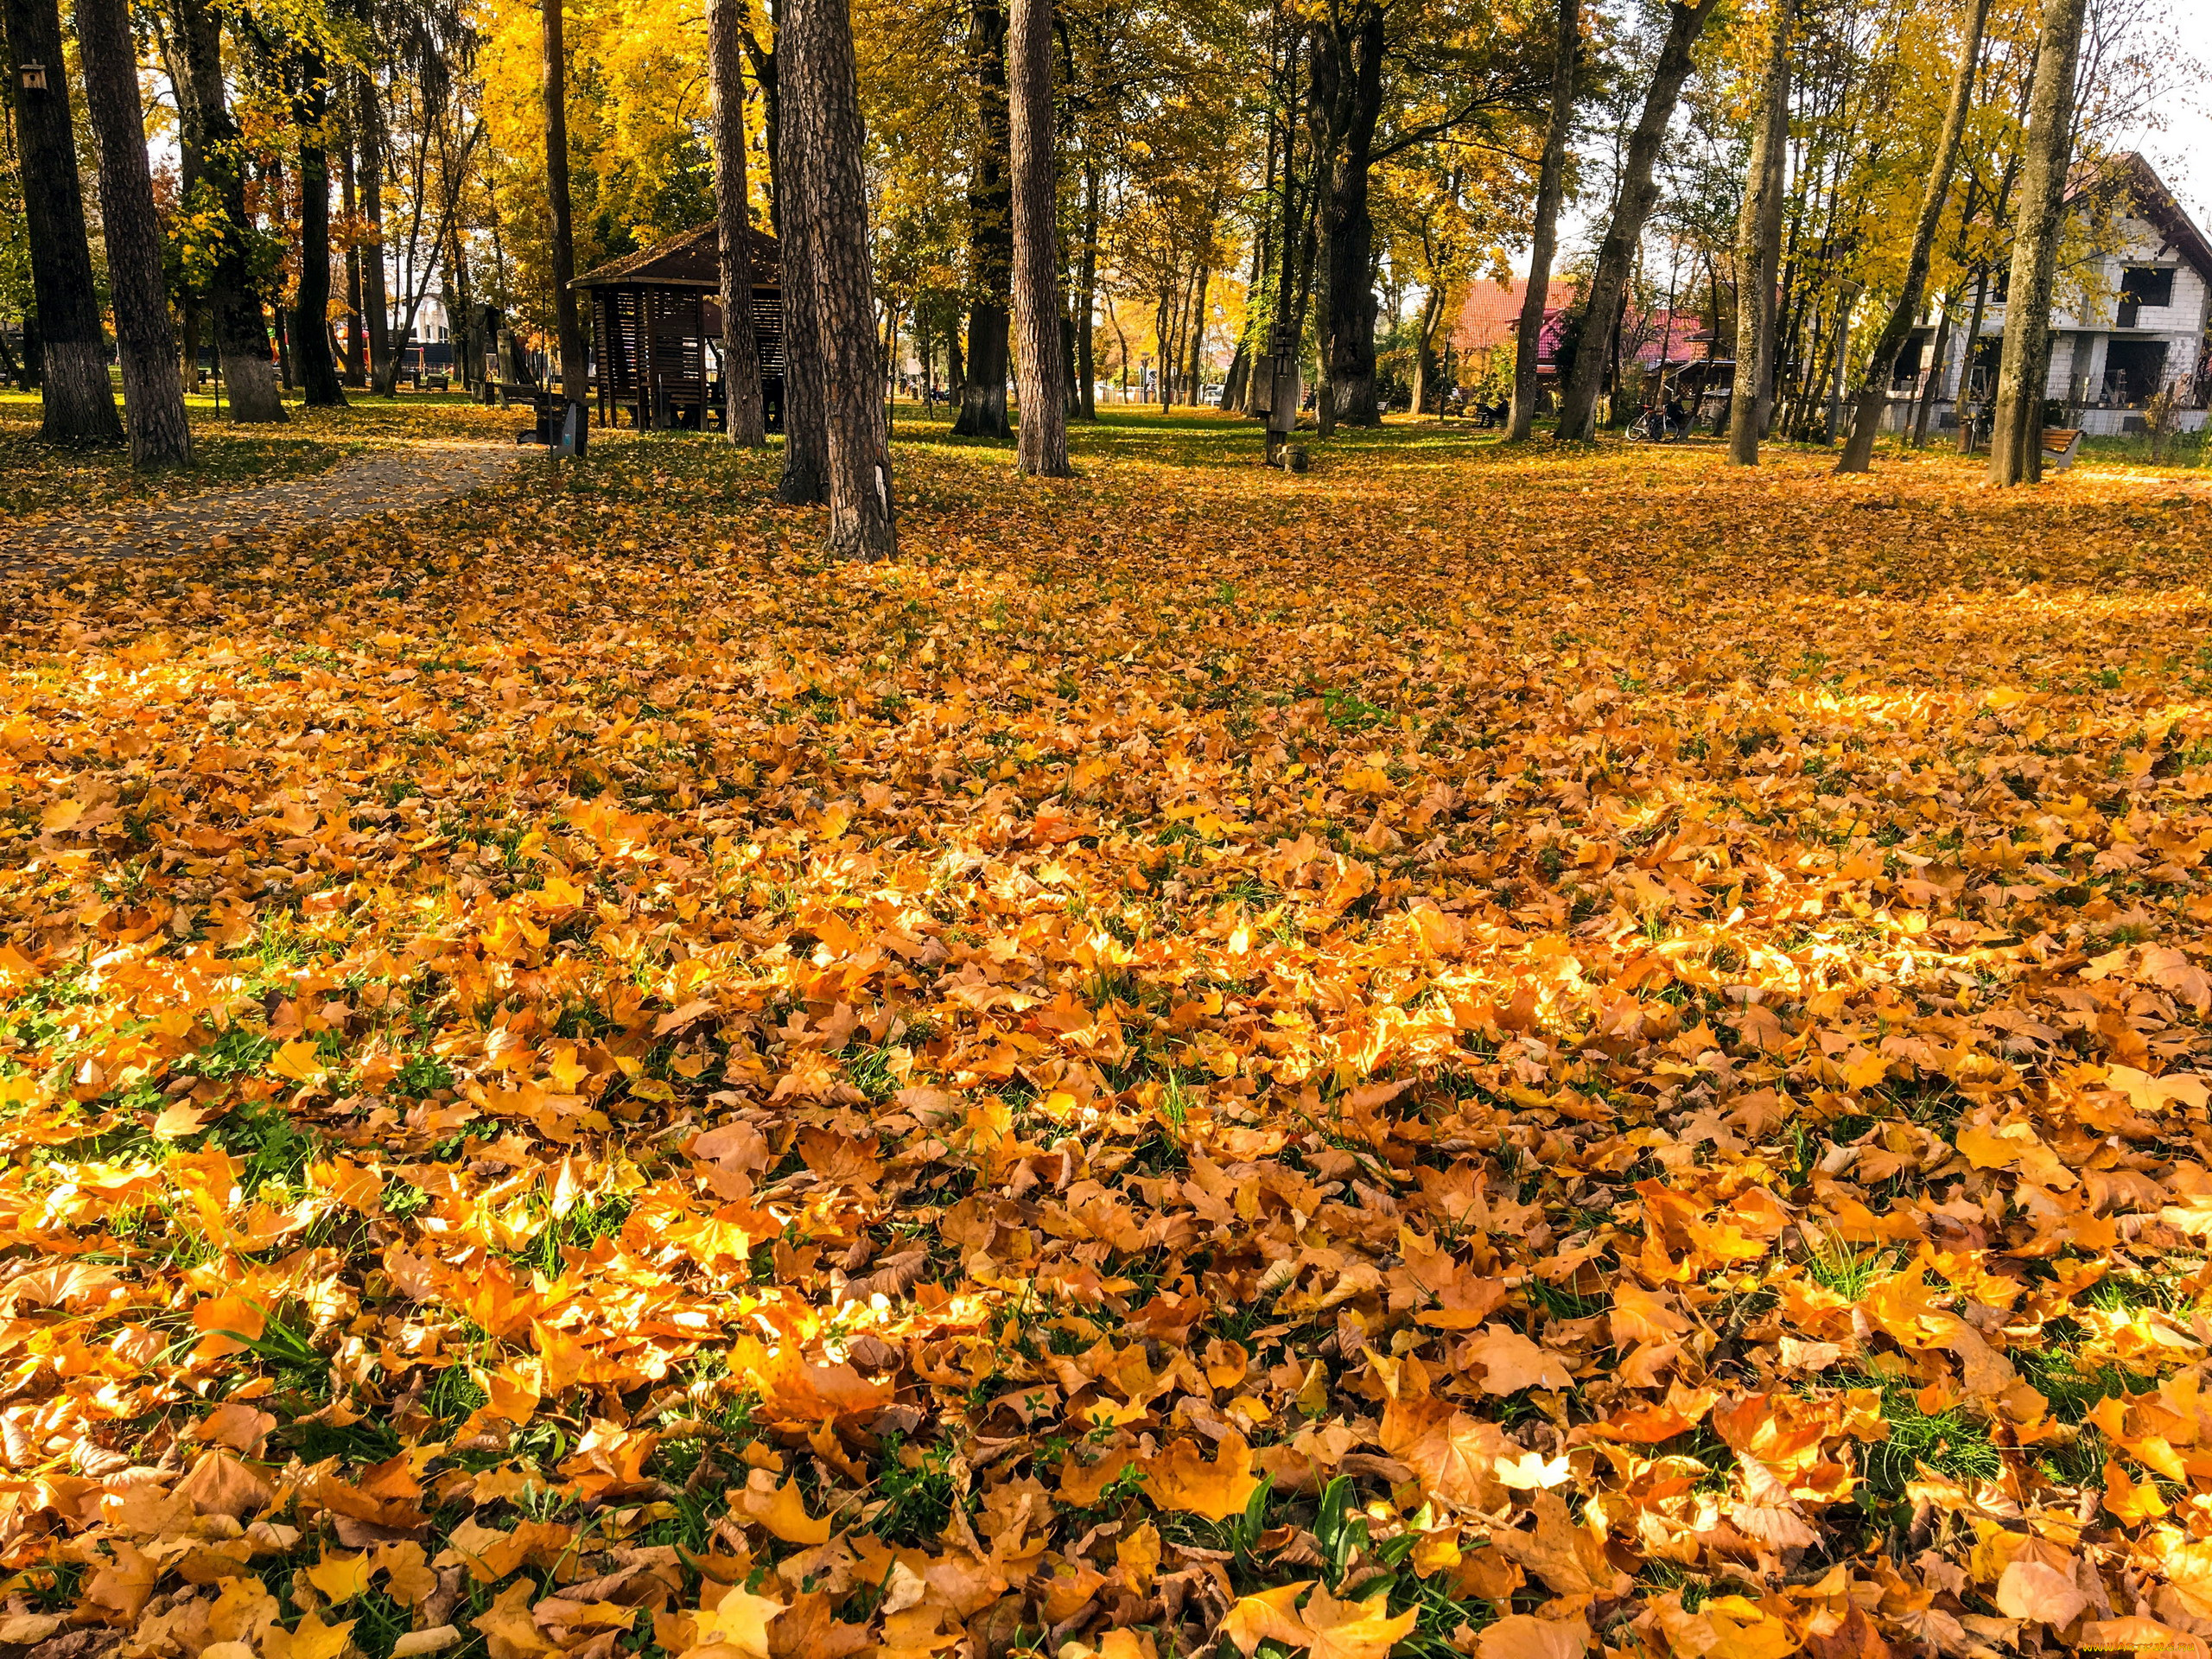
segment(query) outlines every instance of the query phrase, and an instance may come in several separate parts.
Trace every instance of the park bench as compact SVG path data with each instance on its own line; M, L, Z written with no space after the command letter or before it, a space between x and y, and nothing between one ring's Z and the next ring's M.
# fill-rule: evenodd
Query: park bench
M2049 428L2043 431L2042 439L2046 465L2052 470L2063 472L2069 468L2078 455L2084 434L2083 429Z

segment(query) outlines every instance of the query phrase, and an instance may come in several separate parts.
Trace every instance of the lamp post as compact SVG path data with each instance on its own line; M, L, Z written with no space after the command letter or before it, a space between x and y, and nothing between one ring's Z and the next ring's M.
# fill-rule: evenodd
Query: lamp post
M1838 284L1839 307L1833 381L1824 442L1833 444L1841 424L1841 406L1846 381L1847 342L1852 313L1856 298L1863 290L1862 283L1847 279Z

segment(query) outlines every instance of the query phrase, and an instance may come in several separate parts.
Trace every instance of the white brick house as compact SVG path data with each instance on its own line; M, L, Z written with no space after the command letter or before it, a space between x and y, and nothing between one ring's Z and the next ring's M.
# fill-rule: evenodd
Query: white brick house
M2212 378L2207 372L2208 328L2212 328L2212 245L2146 162L2129 153L2075 194L2111 192L2111 246L2062 272L2046 397L2069 406L2069 419L2092 435L2118 435L2143 430L2145 407L2164 386L2179 382L2182 429L2202 429ZM1971 296L1954 320L1935 407L1941 425L1955 428L1962 378L1969 409L1982 404L1993 387L2004 332L2005 307L1993 299L1972 361L1960 348ZM1918 328L1899 359L1892 425L1909 418L1914 393L1925 395L1928 362L1938 331L1931 321Z

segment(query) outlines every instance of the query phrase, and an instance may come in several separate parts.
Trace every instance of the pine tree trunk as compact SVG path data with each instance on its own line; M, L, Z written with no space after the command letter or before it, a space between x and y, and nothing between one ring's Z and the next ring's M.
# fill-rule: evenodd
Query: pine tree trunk
M328 71L320 56L307 53L297 66L302 86L294 105L300 144L301 232L298 294L290 338L307 406L342 408L347 404L329 340L328 315L331 284L328 159L327 130Z
M41 437L47 442L104 446L121 443L124 435L111 391L92 264L68 98L68 80L56 0L7 0L5 10L18 146L19 176L24 196L29 255L42 348ZM23 88L20 67L27 62L45 65L45 86L38 91Z
M1587 317L1614 325L1626 297L1630 270L1659 192L1655 167L1682 89L1694 67L1693 49L1719 0L1669 0L1669 27L1624 160L1620 197L1600 250L1587 301ZM1592 436L1597 396L1609 360L1602 333L1593 337L1587 332L1562 398L1557 435L1562 440L1579 441Z
M550 222L550 272L553 284L563 398L579 410L587 407L587 351L577 296L572 285L575 273L572 204L565 99L566 67L563 23L563 0L541 0L543 59L542 86L548 200Z
M1782 216L1790 91L1789 41L1795 0L1773 0L1762 89L1737 232L1738 295L1734 382L1730 408L1729 457L1734 464L1758 467L1775 358Z
M1061 333L1062 306L1058 242L1052 60L1052 0L1013 0L1007 46L1014 309L1020 336L1017 471L1035 476L1070 476Z
M2043 412L2050 350L2050 319L2070 155L2075 76L2088 0L2044 0L2041 41L2036 57L2022 185L2022 201L2009 285L1988 480L1999 486L2036 482L2041 479Z
M162 264L162 246L145 141L137 55L125 0L77 0L76 16L89 113L98 142L101 204L132 463L141 468L188 464L193 454Z
M743 17L741 0L709 0L709 36L717 219L719 235L726 434L730 443L748 447L764 445L766 435L758 349L752 314L753 276L741 63Z
M1559 0L1551 109L1541 166L1532 238L1530 270L1516 331L1515 375L1507 442L1524 442L1531 435L1539 388L1542 329L1548 301L1551 265L1556 251L1557 227L1564 194L1564 171L1573 119L1574 79L1580 52L1580 0Z
M1004 0L974 0L970 52L978 73L976 145L969 194L970 264L975 289L968 333L967 366L960 412L952 428L954 435L1001 439L1010 432L1006 398L1014 257L1007 49L1007 20Z
M810 505L828 500L827 396L820 312L812 270L811 243L817 230L813 203L797 185L803 172L802 140L791 120L790 35L787 26L778 42L779 99L778 181L785 338L785 452L777 499L788 505Z
M1836 468L1840 474L1869 471L1879 421L1889 399L1897 359L1914 325L1924 293L1936 238L1948 199L1970 108L1990 0L1972 0L1961 54L1933 172L1929 175L1922 200L1904 281L1871 359L1858 397L1854 422Z
M896 553L890 454L880 385L881 354L875 337L862 161L864 141L847 0L788 0L783 40L784 123L799 164L796 175L787 169L785 188L804 206L808 231L797 284L812 292L823 372L830 516L827 546L833 555L866 559L888 558Z

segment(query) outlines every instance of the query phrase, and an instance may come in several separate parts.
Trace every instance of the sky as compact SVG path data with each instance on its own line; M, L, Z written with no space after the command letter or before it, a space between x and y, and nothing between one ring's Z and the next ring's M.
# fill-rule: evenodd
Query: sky
M2153 102L2161 129L2149 127L2124 136L2123 146L2143 152L2200 228L2212 236L2212 82L2177 72ZM2177 16L2169 19L2181 64L2212 67L2212 0L2177 0ZM1577 250L1593 246L1604 229L1598 218L1603 204L1570 204L1561 226L1561 247ZM1529 255L1524 248L1516 257L1516 274L1526 278Z
M2160 99L2159 109L2167 126L2165 131L2140 133L2134 141L2202 229L2212 230L2212 90L2191 78L2177 75ZM2212 4L2204 0L2182 0L2171 21L2184 58L2201 65L2212 65Z

